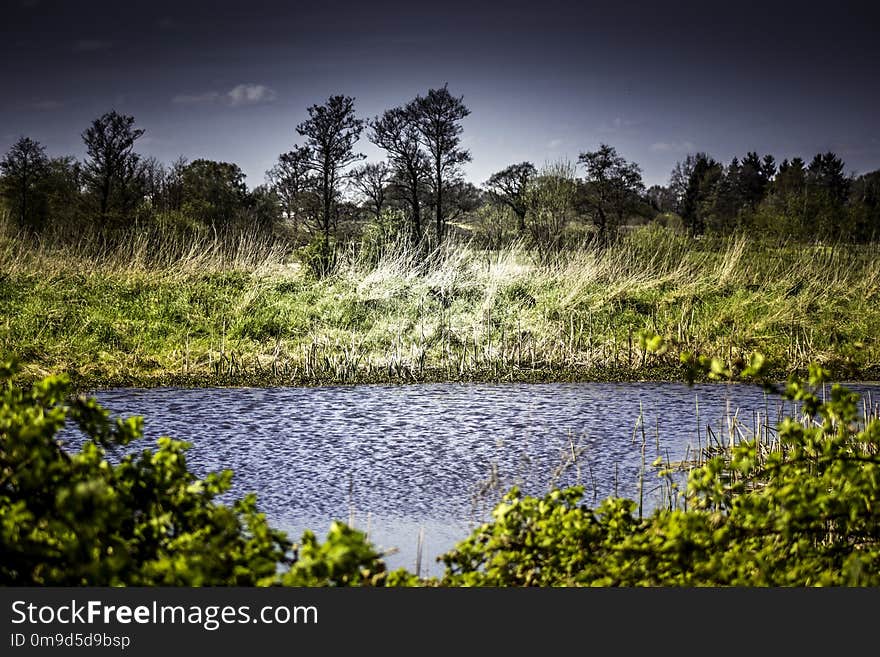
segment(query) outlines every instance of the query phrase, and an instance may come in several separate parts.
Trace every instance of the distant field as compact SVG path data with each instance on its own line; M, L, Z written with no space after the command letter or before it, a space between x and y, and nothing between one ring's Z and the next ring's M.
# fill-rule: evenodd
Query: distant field
M0 242L0 351L21 361L25 378L67 371L81 387L128 385L256 385L479 380L680 380L679 352L697 350L721 355L734 365L756 349L783 366L775 373L782 376L818 360L840 379L880 379L880 247L847 245L828 247L766 245L744 237L694 241L659 228L643 228L606 251L583 250L561 253L551 264L540 264L520 245L490 252L452 244L426 258L400 248L372 261L343 253L333 274L317 280L292 256L266 240L181 245L146 243L134 239L108 250L40 247L14 237ZM672 347L663 355L646 354L638 342L641 329L672 338Z

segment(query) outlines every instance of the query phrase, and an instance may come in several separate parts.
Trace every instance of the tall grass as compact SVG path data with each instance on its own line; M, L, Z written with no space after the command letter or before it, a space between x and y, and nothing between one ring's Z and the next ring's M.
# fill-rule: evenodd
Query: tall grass
M712 351L734 364L755 349L796 371L816 359L841 378L876 378L880 362L880 248L876 245L807 246L763 243L743 235L694 241L658 227L636 230L607 250L591 245L560 252L554 259L537 258L521 241L491 252L467 243L447 243L433 250L395 242L374 250L342 249L330 274L316 279L284 242L245 232L229 237L206 235L183 242L154 231L134 232L108 246L89 238L59 246L8 233L0 239L1 300L5 321L0 328L0 349L21 358L33 374L66 370L95 385L122 383L304 383L447 380L680 379L677 356L684 350ZM643 329L673 337L673 348L663 355L649 354L638 342Z
M280 265L286 261L290 249L285 243L261 231L245 228L228 231L221 235L215 232L194 232L184 235L163 230L155 225L132 228L107 234L87 228L77 232L65 231L63 235L52 231L36 235L19 232L11 224L7 216L0 218L0 270L8 274L23 273L63 273L87 271L98 271L108 274L121 275L147 272L168 274L202 272L243 271L259 273Z

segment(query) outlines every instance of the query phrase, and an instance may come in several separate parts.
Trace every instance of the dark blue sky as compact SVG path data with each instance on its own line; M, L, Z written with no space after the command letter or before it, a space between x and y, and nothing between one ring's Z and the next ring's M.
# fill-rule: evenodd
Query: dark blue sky
M0 12L0 81L0 151L22 135L41 141L51 155L84 155L81 133L95 117L111 109L134 115L145 133L136 150L169 163L180 155L236 162L245 171L250 187L262 183L265 170L299 139L294 127L306 117L306 108L337 93L354 96L359 115L368 118L445 83L473 112L464 122L464 140L473 157L464 174L476 184L510 163L528 160L540 165L609 143L641 165L646 184L665 184L675 163L689 152L706 151L725 162L752 149L782 158L833 150L845 160L848 170L861 173L880 168L880 45L877 3L731 2L529 2L274 2L247 0L217 2L4 0ZM360 150L375 160L382 155L363 138Z

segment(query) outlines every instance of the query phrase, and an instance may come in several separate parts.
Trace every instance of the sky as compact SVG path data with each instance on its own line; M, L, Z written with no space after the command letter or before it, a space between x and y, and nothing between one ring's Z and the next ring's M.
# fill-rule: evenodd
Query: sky
M358 117L369 119L443 84L471 110L462 124L462 142L473 158L462 170L465 178L478 185L509 164L528 160L540 167L610 144L625 158L640 165L646 186L667 183L672 168L689 153L704 151L725 163L752 150L784 159L834 150L855 175L880 169L880 3L860 2L694 2L568 1L446 2L217 0L213 2L22 0L0 0L0 153L23 135L41 142L50 156L85 156L81 134L93 120L111 109L133 116L145 135L135 143L137 152L169 164L180 156L234 162L246 173L249 187L258 186L279 155L302 141L295 127L307 118L307 108L339 93L354 97ZM373 162L384 157L365 134L357 148Z

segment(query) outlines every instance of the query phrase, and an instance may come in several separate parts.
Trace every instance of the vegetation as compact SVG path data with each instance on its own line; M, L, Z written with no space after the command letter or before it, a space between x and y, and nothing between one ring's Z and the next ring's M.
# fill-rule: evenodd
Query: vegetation
M835 384L828 401L823 402L817 393L827 374L819 367L811 367L808 381L793 379L784 387L783 397L802 403L803 418L786 417L775 429L739 437L697 464L686 464L687 486L680 492L670 474L682 465L655 461L658 477L669 479L668 505L643 518L634 500L609 496L595 510L583 504L583 487L553 490L542 498L523 496L514 488L493 511L493 518L442 558L447 570L440 583L452 586L876 586L880 579L880 527L877 502L880 484L880 418L865 406L860 409L858 396ZM693 368L721 380L730 376L718 359L687 357ZM743 374L763 376L764 358L754 356Z
M338 94L310 107L296 131L305 141L280 155L262 185L249 189L237 164L201 159L164 164L137 154L137 142L145 134L133 117L109 110L82 132L87 158L49 157L40 143L23 136L0 161L0 305L7 319L0 327L0 351L23 362L22 381L67 371L77 385L254 384L443 380L674 379L681 373L677 358L683 350L707 349L723 355L732 367L755 348L780 364L780 377L817 361L839 378L878 377L877 230L880 225L879 172L846 176L843 161L832 152L783 162L751 152L725 166L706 153L692 153L674 167L668 186L644 187L640 167L606 144L581 152L577 162L556 161L539 168L526 161L504 167L479 188L463 179L462 166L472 158L461 142L468 107L444 85L370 119L358 118L354 98ZM675 337L668 353L649 355L638 340L646 329ZM356 146L362 134L387 154L387 161L362 163Z
M782 161L752 152L725 165L706 153L691 153L674 167L668 185L645 188L639 167L607 144L540 168L527 161L507 166L479 187L463 179L461 167L472 158L461 141L467 106L444 86L371 119L357 117L354 98L338 95L312 107L296 131L305 141L280 155L262 185L249 189L237 164L201 159L164 164L136 153L143 133L132 116L107 111L82 132L87 158L49 157L40 143L22 136L0 161L0 355L22 366L4 366L0 418L0 581L13 584L486 585L876 585L878 581L878 419L840 386L822 403L814 391L826 378L880 379L880 172L844 175L844 162L833 152ZM186 445L164 437L154 449L131 455L123 448L140 437L140 421L113 422L91 399L71 396L71 390L110 385L303 384L452 380L715 379L743 376L790 380L784 394L802 403L804 414L687 464L656 463L669 488L669 504L645 517L634 501L610 497L594 509L582 504L583 489L552 490L541 500L510 491L485 524L443 557L447 573L429 581L404 571L389 572L362 533L336 522L322 543L309 531L296 543L269 526L252 496L223 507L215 499L229 488L229 471L198 480L186 467ZM66 420L76 422L90 440L74 455L54 440ZM387 162L360 164L356 146L361 134L387 153ZM689 479L683 491L674 475L683 467Z
M230 241L243 230L296 247L311 245L308 262L320 274L327 273L337 250L355 248L376 232L427 252L464 233L481 247L500 248L516 242L549 258L561 248L577 247L586 237L609 248L631 227L652 222L678 229L693 237L746 233L816 245L840 241L862 243L876 241L880 232L880 171L846 174L844 161L834 152L817 153L809 161L796 157L777 163L774 155L749 152L725 165L706 153L690 153L673 167L668 184L645 188L640 167L606 143L580 153L576 163L562 160L537 168L528 160L510 165L489 176L480 188L465 180L462 168L473 156L462 146L463 122L471 113L464 101L442 86L371 118L358 118L354 97L337 94L307 108L307 118L294 127L304 143L278 155L277 163L266 172L264 184L248 189L241 169L233 163L181 157L170 165L137 154L137 141L146 134L133 117L112 110L95 119L82 134L87 156L82 163L69 156L49 157L40 143L23 135L0 160L0 198L14 227L28 236L60 246L78 242L84 234L114 246L127 240L131 231L158 231L168 238L185 242L207 235ZM386 161L353 166L365 157L356 151L362 135L387 154Z
M388 573L381 556L359 531L334 521L323 544L308 530L296 544L269 526L253 494L224 507L214 499L229 487L232 472L226 471L198 479L186 469L186 444L163 436L154 449L126 453L115 451L140 437L141 419L114 420L90 398L71 398L65 377L50 377L25 390L9 382L11 367L4 365L0 413L0 580L5 585L38 585L553 586L811 586L815 585L876 586L880 581L880 422L866 407L859 417L858 396L835 384L826 402L815 393L827 373L813 366L807 383L791 378L783 396L801 403L804 417L783 419L776 431L744 436L687 468L687 486L680 492L669 473L682 464L655 462L659 476L669 478L669 503L644 518L635 501L611 496L594 509L583 503L583 487L550 490L543 498L524 496L514 487L495 508L491 518L441 558L447 568L441 577L422 579L402 569ZM689 371L720 379L732 376L720 359L687 355L683 359ZM76 422L88 439L79 452L70 453L54 437L67 420ZM766 360L753 354L741 376L758 378L768 388ZM660 336L645 336L654 350L664 348Z
M142 232L106 251L87 241L78 247L59 248L13 236L0 240L0 311L0 350L22 362L21 381L32 381L51 373L67 372L77 386L184 384L306 384L378 381L651 379L679 381L683 373L678 358L682 351L713 351L734 368L754 349L783 364L776 375L802 371L814 360L840 378L877 379L880 356L880 252L874 244L819 247L762 243L740 236L697 241L653 225L623 236L614 249L592 247L558 253L549 263L536 260L535 253L515 244L493 252L454 244L425 256L406 244L340 252L333 270L319 278L270 239L242 232L235 243L206 236L187 245ZM650 354L639 340L644 330L674 337L665 354Z
M0 398L0 544L4 557L0 566L0 585L200 586L205 585L346 585L380 583L385 575L378 553L365 542L363 534L336 522L323 545L308 531L295 547L283 533L270 528L251 494L226 507L215 500L230 487L232 472L224 471L199 479L188 470L185 455L188 444L163 436L154 448L122 456L119 450L142 436L142 419L114 420L94 400L84 397L71 398L67 377L48 377L26 390L8 384L13 365L5 363L0 374L5 382ZM67 421L74 422L89 439L77 453L69 453L54 437ZM107 458L108 449L119 461L112 465Z

